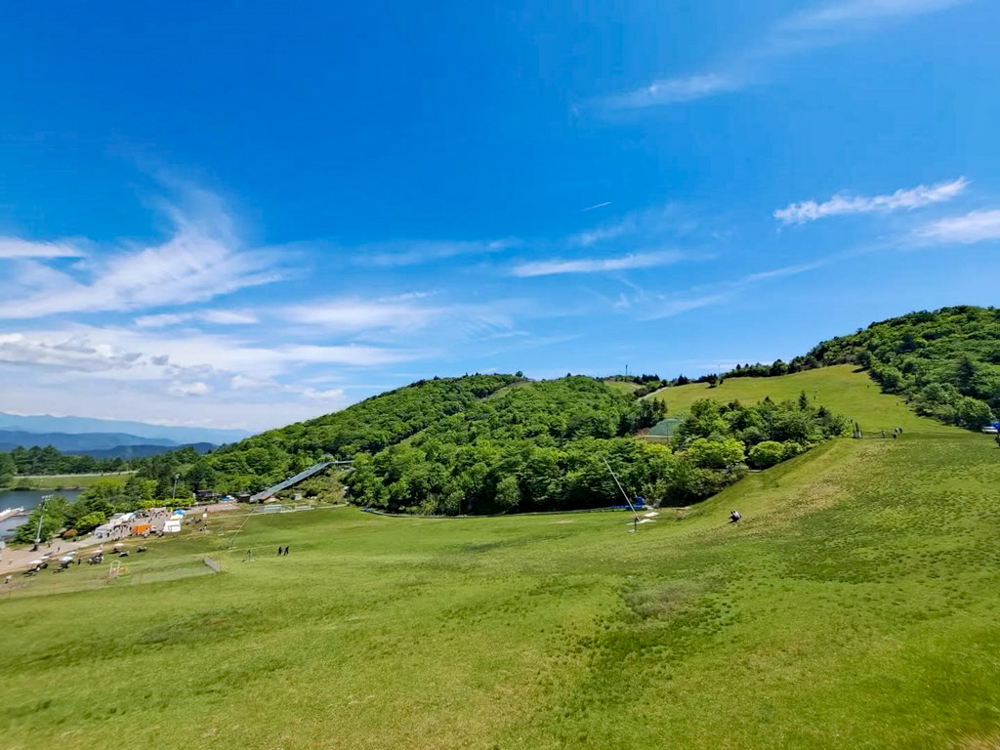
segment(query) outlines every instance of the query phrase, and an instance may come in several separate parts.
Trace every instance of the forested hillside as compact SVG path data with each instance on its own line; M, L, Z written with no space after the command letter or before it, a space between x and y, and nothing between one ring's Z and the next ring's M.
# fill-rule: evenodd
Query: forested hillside
M865 367L886 392L904 395L918 413L971 429L977 429L1000 415L1000 309L958 305L932 312L917 312L873 324L855 334L839 337L820 343L807 354L788 363L744 365L724 374L723 378L773 376L835 364L850 363Z
M847 422L806 400L746 407L735 404L722 407L711 401L699 402L679 430L673 446L650 444L626 437L663 417L663 404L619 394L600 381L580 376L532 383L433 424L409 443L390 447L373 456L359 456L348 480L355 502L392 511L432 514L495 513L604 507L625 502L603 462L609 460L630 493L640 493L655 503L681 505L706 498L744 475L747 461L762 469L799 453L818 441L843 432Z
M455 378L438 378L423 381L372 397L341 411L259 434L238 443L221 447L210 455L194 459L193 463L179 463L175 453L142 460L139 475L159 481L159 493L168 488L176 472L181 471L185 487L192 489L211 488L221 492L257 491L277 482L325 458L348 459L359 453L372 453L409 437L439 419L457 413L518 380L518 376L501 374L474 375Z
M121 458L97 458L87 455L77 455L65 454L51 446L41 447L35 446L30 448L16 447L6 453L1 453L0 464L6 466L9 459L12 474L25 475L42 475L119 472L129 468L127 462Z

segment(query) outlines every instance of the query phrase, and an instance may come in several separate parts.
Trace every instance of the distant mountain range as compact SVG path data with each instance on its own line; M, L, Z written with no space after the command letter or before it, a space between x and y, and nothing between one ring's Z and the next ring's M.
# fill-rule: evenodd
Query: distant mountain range
M251 435L249 431L237 430L166 426L128 421L109 420L69 416L61 417L46 415L17 415L0 412L0 431L11 431L35 435L44 434L60 434L64 436L91 434L122 436L129 439L113 444L89 441L86 449L106 449L124 445L169 445L174 448L184 444L207 443L218 445L239 441ZM0 436L0 443L12 442ZM60 446L54 443L41 443L50 444L61 450ZM30 446L38 443L18 443Z
M22 431L0 430L0 451L7 452L19 447L25 448L50 446L66 454L91 456L95 458L133 458L150 456L189 446L201 453L207 453L217 446L208 442L179 444L169 440L145 438L124 433L87 433L77 434L55 433L33 433Z
M161 447L167 450L177 447L179 443L164 439L152 439L124 433L87 433L77 434L55 433L37 433L0 429L0 450L8 451L16 447L26 448L51 446L64 453L91 455L92 451L114 450L124 447L140 446Z

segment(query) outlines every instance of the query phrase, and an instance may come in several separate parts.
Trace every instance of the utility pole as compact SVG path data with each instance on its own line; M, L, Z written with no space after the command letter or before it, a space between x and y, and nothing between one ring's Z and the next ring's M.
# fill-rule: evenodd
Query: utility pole
M172 492L172 500L176 501L176 488L179 477L179 474L175 474Z
M50 499L52 495L46 495L41 497L41 502L39 508L39 515L38 524L36 530L36 535L32 551L38 551L39 547L40 547L41 537L40 538L42 524L44 516L44 509L46 501Z

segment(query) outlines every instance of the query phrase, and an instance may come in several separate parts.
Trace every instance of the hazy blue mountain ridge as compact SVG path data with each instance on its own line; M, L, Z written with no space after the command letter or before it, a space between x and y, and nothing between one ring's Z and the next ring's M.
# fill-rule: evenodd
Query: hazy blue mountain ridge
M241 430L167 426L130 421L108 420L71 416L59 417L47 415L18 415L0 412L0 431L13 431L37 434L42 433L57 433L66 435L122 433L132 439L115 445L133 444L162 445L164 440L179 445L207 442L218 445L240 441L251 435L248 431ZM93 449L110 448L114 445L93 445ZM0 442L10 442L1 437Z

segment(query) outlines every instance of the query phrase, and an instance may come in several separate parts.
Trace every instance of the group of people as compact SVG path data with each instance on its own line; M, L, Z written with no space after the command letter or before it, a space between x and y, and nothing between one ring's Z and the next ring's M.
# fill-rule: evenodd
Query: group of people
M289 546L285 546L283 547L279 546L277 552L278 556L287 556L289 553Z

